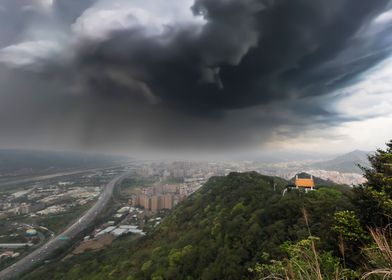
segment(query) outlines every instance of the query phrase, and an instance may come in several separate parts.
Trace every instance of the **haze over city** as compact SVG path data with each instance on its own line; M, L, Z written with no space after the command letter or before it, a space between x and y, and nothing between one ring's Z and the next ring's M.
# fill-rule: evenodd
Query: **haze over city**
M274 151L340 153L356 149L371 151L383 145L389 139L392 122L391 76L392 72L391 44L392 8L389 0L358 1L270 1L184 0L180 1L154 0L1 0L0 8L0 148L95 151L131 155L205 155L218 154L249 155Z

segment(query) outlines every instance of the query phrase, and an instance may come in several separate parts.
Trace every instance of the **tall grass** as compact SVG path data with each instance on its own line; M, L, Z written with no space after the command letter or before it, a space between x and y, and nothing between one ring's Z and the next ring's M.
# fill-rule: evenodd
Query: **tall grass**
M341 264L339 259L332 256L332 254L328 252L318 252L317 247L318 237L312 236L310 229L308 215L305 209L303 209L303 215L308 232L309 237L294 244L288 243L282 246L282 249L289 255L284 259L280 261L271 261L270 264L259 264L253 269L251 271L256 273L257 279L264 280L272 279L277 280L343 280L352 279L352 271L344 268Z
M370 229L370 234L375 244L371 247L366 249L365 252L373 269L372 269L364 274L361 279L392 279L392 252L391 235L389 231L385 229Z

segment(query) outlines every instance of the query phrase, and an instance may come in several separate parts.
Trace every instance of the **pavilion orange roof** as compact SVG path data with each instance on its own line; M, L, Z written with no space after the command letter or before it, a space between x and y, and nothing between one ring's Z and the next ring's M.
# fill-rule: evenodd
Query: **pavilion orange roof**
M295 180L295 183L296 187L300 187L311 188L315 186L314 181L312 178L299 178Z

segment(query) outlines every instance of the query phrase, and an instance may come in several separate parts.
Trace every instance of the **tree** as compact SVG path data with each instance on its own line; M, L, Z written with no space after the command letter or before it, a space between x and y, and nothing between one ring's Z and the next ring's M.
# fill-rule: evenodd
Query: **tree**
M387 145L387 149L385 150L379 149L372 155L368 157L371 164L371 168L361 167L364 173L364 176L367 180L367 182L355 189L356 197L355 195L354 203L358 211L359 218L365 227L379 227L383 228L391 223L392 213L392 139Z

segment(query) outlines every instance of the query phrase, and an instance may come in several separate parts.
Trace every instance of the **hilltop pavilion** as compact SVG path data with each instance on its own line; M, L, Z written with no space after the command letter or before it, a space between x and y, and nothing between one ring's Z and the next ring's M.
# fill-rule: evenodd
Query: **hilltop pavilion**
M311 178L299 178L297 174L296 176L295 181L295 186L297 189L314 190L315 185L312 174L310 177Z

